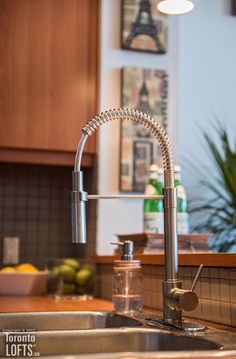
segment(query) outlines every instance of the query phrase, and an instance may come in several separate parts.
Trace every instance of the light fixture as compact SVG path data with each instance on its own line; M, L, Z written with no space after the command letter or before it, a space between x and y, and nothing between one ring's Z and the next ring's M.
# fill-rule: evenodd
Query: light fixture
M194 6L193 2L189 0L162 0L158 3L157 8L157 9L162 13L170 15L178 15L185 14L193 10Z

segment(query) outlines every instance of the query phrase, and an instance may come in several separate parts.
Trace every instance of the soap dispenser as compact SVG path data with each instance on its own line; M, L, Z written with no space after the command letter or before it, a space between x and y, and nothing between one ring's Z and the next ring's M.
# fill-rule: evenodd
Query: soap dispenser
M122 247L122 251L121 260L114 260L113 283L113 290L112 299L115 311L121 313L133 313L141 310L143 305L142 282L141 265L140 260L134 260L133 251L133 241L125 241L123 242L114 242L110 243Z

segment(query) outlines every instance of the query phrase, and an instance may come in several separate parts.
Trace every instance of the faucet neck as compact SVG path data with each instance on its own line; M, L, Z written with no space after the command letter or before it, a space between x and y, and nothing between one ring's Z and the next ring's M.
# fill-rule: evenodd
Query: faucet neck
M91 135L100 127L104 124L111 121L116 120L129 120L134 121L142 125L149 131L158 142L160 146L162 154L163 161L164 175L164 187L169 188L174 188L174 168L173 163L172 152L168 137L167 135L160 125L152 118L148 115L137 110L122 108L118 109L109 110L99 114L90 120L84 128L82 129L83 135L80 142L78 146L77 152L75 160L75 171L80 171L82 154L86 140Z

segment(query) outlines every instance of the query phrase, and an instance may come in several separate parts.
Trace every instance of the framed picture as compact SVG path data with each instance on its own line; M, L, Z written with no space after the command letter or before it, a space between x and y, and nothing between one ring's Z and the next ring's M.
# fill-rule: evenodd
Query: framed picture
M157 53L162 54L167 52L167 33L168 23L167 16L158 12L157 9L157 0L122 0L121 23L121 47L124 49L147 52Z
M236 0L232 0L232 15L236 16Z
M161 162L161 152L159 146L150 133L141 125L132 121L123 120L121 124L120 157L120 190L127 192L143 192L146 185L148 174L149 164ZM165 129L167 128L167 74L165 70L148 69L133 67L126 67L122 69L122 106L135 109L148 114L152 117Z

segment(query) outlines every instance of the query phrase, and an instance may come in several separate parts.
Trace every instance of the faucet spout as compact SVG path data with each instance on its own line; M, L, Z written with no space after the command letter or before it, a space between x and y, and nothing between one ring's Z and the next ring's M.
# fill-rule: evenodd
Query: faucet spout
M83 171L73 172L72 176L73 178L73 189L71 192L71 211L72 217L71 215L72 221L72 243L80 243L85 244L87 243L86 222L86 209L87 193L83 191Z
M83 173L81 170L81 166L82 156L85 144L88 137L87 133L83 133L77 149L75 160L74 170L72 174L72 180L71 203L72 237L72 243L78 243L85 244L87 243L86 218L86 208L87 194L83 188Z

